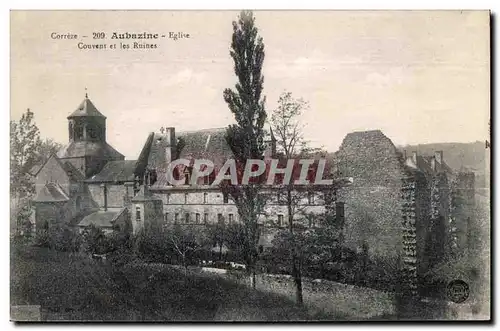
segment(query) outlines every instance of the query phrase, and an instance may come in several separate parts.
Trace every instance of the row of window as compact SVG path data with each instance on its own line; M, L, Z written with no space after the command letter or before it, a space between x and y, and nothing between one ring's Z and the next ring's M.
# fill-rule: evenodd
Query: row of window
M172 219L174 223L178 223L207 224L209 221L209 213L203 213L203 220L200 213L194 213L194 219L191 218L191 213L185 213L182 215L179 213L174 213ZM226 221L222 213L217 213L217 221L220 223ZM234 213L229 213L227 219L228 223L233 223L235 219ZM171 220L171 214L165 212L164 217L164 222L167 223Z
M277 203L282 204L286 202L285 198L285 194L279 193L277 195ZM308 204L313 205L315 202L315 197L313 192L309 192L308 195ZM226 204L229 202L229 198L228 194L224 193L223 196L223 203ZM203 203L205 204L209 203L208 200L208 193L205 192L203 196ZM189 193L184 193L184 203L187 204L188 202L188 197ZM170 194L166 194L166 204L170 204Z
M229 202L229 198L228 194L223 193L223 203L227 204ZM205 192L203 198L203 203L205 204L209 203L208 200L208 193ZM184 204L187 204L188 202L188 197L189 193L184 193ZM169 204L170 202L170 194L166 194L166 204Z
M177 223L196 224L207 224L209 221L209 213L203 213L203 221L199 212L194 214L195 217L193 221L191 218L191 213L184 213L182 220L180 213L173 213L173 221L176 225ZM286 226L283 214L278 214L278 226L282 227ZM141 221L141 212L140 207L136 207L136 221L139 222ZM230 225L234 222L235 218L233 213L229 213L227 221ZM217 213L217 220L220 224L225 221L224 217L222 213ZM167 223L169 222L170 214L165 212L164 217L164 222ZM314 228L314 219L310 218L309 221L309 226Z

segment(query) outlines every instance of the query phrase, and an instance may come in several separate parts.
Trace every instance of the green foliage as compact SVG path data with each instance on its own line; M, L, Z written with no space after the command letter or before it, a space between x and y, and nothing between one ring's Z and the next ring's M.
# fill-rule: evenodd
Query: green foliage
M34 113L28 109L21 117L18 122L14 121L10 121L10 164L11 194L18 197L28 196L34 193L34 185L31 180L29 172L36 163L37 159L37 150L39 149L41 142L39 135L39 130L34 121Z
M11 301L13 305L26 305L37 304L43 306L46 318L80 321L163 321L258 320L297 320L312 319L305 310L298 310L293 303L280 296L253 290L219 276L203 275L189 273L189 287L181 286L185 283L185 274L176 269L166 266L161 267L144 264L127 265L120 268L109 268L107 264L97 263L82 254L71 254L40 248L23 246L12 251L12 265Z
M306 154L310 152L310 148L308 147L303 135L303 126L300 122L300 118L302 111L308 109L308 103L301 98L297 99L293 97L291 92L283 92L278 99L278 107L271 112L270 124L277 141L278 152L282 152L285 158L290 159L298 156L302 154Z
M21 208L18 210L16 218L17 227L16 227L18 235L19 234L23 234L27 236L31 236L33 228L33 225L31 221L32 210L29 205L30 204L23 204Z
M38 230L35 235L33 245L39 247L43 247L50 248L51 246L51 238L49 232L47 231Z
M259 35L252 12L248 11L242 11L237 22L233 22L233 31L230 54L234 62L234 71L237 77L237 82L234 90L228 88L224 90L223 97L234 116L237 124L229 126L226 133L226 140L231 149L236 160L240 164L245 164L248 159L261 159L265 150L264 139L264 125L267 115L265 109L265 98L262 94L263 88L263 81L262 68L265 54L263 40ZM240 217L244 225L245 236L241 239L246 262L249 267L249 271L253 268L257 256L258 228L257 221L258 217L263 211L266 201L260 193L259 185L251 184L240 187L231 186L228 191L235 203Z
M76 230L71 228L67 226L54 226L47 230L38 230L34 238L34 245L36 246L49 248L54 249L59 251L74 252L79 251L82 245L82 237Z
M183 227L178 224L176 224L166 232L166 236L172 250L177 256L182 264L182 265L186 266L190 264L194 264L196 261L196 252L203 249L207 243L206 238L200 237L197 238L196 234L191 230L193 229L187 227Z
M72 251L74 252L79 251L82 243L82 239L77 230L69 228L70 227L64 226L53 231L52 232L52 236L53 248L59 251Z
M170 244L167 239L162 232L141 231L132 238L133 253L139 258L147 261L156 262L170 262L168 258L173 253Z
M104 254L110 252L112 249L112 244L109 238L104 234L103 230L93 225L88 226L83 233L83 238L85 251L91 254Z
M230 55L234 62L234 70L238 80L235 86L235 90L229 89L224 89L224 98L235 118L238 125L232 125L228 128L226 138L237 160L242 161L261 158L265 148L263 141L264 133L263 127L267 116L265 109L265 97L262 96L263 82L262 68L264 59L264 46L262 38L258 35L258 31L252 11L242 11L237 22L233 22L233 31Z

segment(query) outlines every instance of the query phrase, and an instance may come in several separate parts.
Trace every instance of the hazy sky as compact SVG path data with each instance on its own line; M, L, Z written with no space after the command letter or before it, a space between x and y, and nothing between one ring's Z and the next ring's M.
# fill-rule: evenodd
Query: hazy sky
M467 142L486 139L489 114L489 12L435 12L291 11L260 11L255 13L256 23L265 42L264 87L268 110L274 108L279 95L284 89L310 102L310 109L303 115L306 137L316 145L321 145L334 152L348 132L380 128L396 144L436 142ZM156 131L162 126L174 126L179 131L228 126L234 120L222 97L223 88L233 87L235 79L229 51L232 29L231 23L239 12L226 11L186 12L81 11L37 12L11 13L11 117L16 120L26 108L32 108L42 136L64 143L68 142L67 117L83 100L86 86L90 99L107 118L107 141L129 159L136 159L150 131ZM166 38L154 41L159 47L154 50L78 50L77 42L93 43L92 32L105 32L108 38L115 32L148 32L168 35L170 31L190 33L190 38L176 41ZM52 32L79 34L77 40L52 40ZM116 42L107 38L107 44Z

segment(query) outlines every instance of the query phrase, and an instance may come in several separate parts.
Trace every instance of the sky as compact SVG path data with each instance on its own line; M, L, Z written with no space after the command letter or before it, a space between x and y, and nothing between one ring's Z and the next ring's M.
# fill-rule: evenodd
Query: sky
M309 103L301 118L306 138L315 146L322 146L331 152L336 151L348 132L381 129L396 145L443 142L469 142L487 139L490 107L489 28L489 12L482 11L256 11L256 24L265 43L264 88L268 112L275 108L280 93L287 91ZM68 142L67 116L77 108L87 92L94 105L107 117L107 141L129 159L136 159L149 133L164 127L174 127L179 131L224 127L235 121L222 96L223 90L236 82L229 50L232 31L232 21L238 17L238 11L12 11L11 16L11 119L16 121L27 108L33 110L42 138L51 138L64 144ZM159 45L156 49L79 50L78 42L111 44L119 41L108 39L113 32L124 33L150 32L168 36L170 32L188 33L191 37L177 40L163 38L150 42ZM63 40L50 38L54 34L78 34L77 39ZM90 39L93 32L105 32L107 39L103 41Z

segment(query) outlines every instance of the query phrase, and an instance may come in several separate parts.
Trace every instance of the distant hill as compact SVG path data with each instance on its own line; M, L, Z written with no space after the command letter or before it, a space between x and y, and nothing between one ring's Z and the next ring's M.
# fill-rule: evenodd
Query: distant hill
M477 141L476 142L466 143L434 143L413 145L397 146L397 148L403 153L406 149L407 155L411 155L412 151L416 151L420 155L426 155L433 156L435 151L443 151L443 157L446 163L455 171L465 170L472 171L476 174L476 188L483 188L490 186L485 184L489 182L490 149L485 149L485 143ZM335 153L328 153L326 158L334 163Z
M413 145L399 146L397 147L402 151L406 150L407 154L411 155L412 151L417 151L418 154L423 155L434 155L435 151L443 150L443 157L446 163L455 171L459 171L464 169L475 172L476 176L476 187L485 187L489 177L490 150L485 148L485 143L477 141L478 142L464 143L434 143Z

